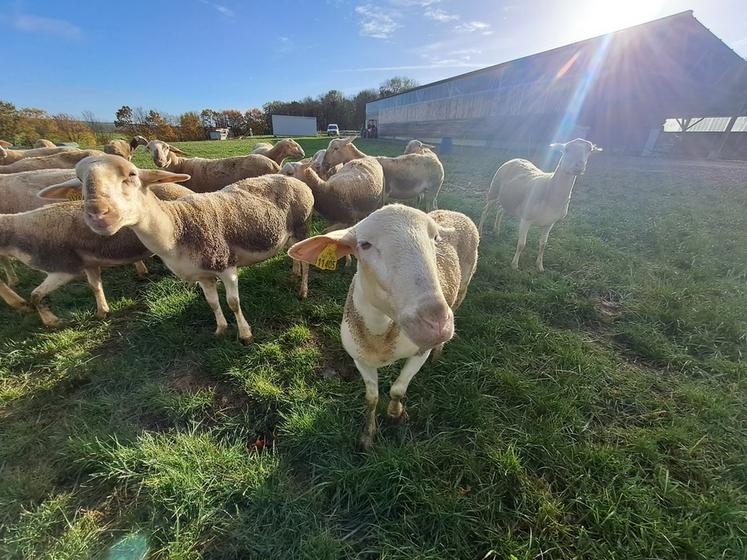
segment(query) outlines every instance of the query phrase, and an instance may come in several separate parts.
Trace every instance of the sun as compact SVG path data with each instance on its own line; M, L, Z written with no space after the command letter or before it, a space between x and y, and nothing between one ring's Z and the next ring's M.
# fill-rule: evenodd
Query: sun
M660 12L662 0L590 0L586 2L577 4L574 17L575 21L572 25L577 39L585 38L599 35L634 25L656 18Z

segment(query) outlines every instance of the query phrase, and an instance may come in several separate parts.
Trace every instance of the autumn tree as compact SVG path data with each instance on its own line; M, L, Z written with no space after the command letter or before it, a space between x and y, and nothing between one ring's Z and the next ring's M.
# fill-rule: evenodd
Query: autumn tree
M201 140L205 139L205 131L200 120L200 116L195 112L188 112L183 114L179 118L179 128L178 135L180 140Z

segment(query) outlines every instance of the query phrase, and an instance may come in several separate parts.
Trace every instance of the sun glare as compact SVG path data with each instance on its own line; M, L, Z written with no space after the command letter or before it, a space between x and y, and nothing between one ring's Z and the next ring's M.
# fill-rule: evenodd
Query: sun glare
M602 34L641 23L655 18L659 15L662 0L589 0L583 9L574 10L575 25L573 25L576 36L573 40L578 40Z

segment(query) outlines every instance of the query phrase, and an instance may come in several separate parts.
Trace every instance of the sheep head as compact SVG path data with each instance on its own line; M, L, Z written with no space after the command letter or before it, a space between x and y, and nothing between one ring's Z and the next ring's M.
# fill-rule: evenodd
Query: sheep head
M146 143L146 148L149 152L154 162L158 167L163 168L168 167L171 161L170 154L174 154L186 156L187 154L179 149L165 142L158 140L152 140Z
M191 177L186 174L177 174L162 170L153 170L139 169L127 160L115 155L87 156L76 165L76 177L63 183L42 189L38 194L41 198L58 200L71 198L72 194L84 200L84 218L88 226L96 233L107 236L113 235L122 228L136 224L141 218L142 204L149 185L186 181Z
M560 169L568 173L575 175L582 175L586 170L589 156L594 152L600 152L604 150L589 141L581 138L577 138L565 143L554 143L550 145L550 149L560 149L563 153L559 165Z
M441 234L451 230L439 226L431 216L419 210L394 203L377 210L351 228L331 232L301 241L290 248L289 256L315 265L322 251L339 259L347 255L355 255L358 260L358 271L378 308L397 322L411 340L423 349L432 348L451 339L454 333L453 314L444 297L437 270L437 248Z
M352 142L357 137L345 137L331 140L325 153L322 165L324 168L328 168L340 163L344 163L356 157L355 150Z

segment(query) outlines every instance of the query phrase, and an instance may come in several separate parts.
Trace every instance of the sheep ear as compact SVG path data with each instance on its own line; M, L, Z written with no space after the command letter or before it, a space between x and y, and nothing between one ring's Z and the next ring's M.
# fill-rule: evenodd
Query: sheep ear
M600 146L593 145L592 148L592 152L603 152L603 148L599 147Z
M563 143L553 143L549 145L550 149L555 149L564 150L565 148L565 144Z
M187 154L178 148L175 147L171 145L168 145L170 151L179 155L183 155L186 156Z
M138 174L141 181L144 185L148 185L173 182L177 183L189 180L191 176L187 174L179 174L161 170L139 169Z
M358 137L355 136L349 136L351 137L346 137L342 139L342 143L343 145L351 143Z
M50 186L40 190L37 194L38 197L43 199L60 200L73 200L81 198L82 182L76 177L62 183Z
M289 256L296 260L308 263L326 269L335 269L337 260L348 255L354 254L357 242L353 229L349 228L334 231L306 239L295 244L288 251Z
M13 145L12 143L4 140L0 140L0 148L8 148Z

